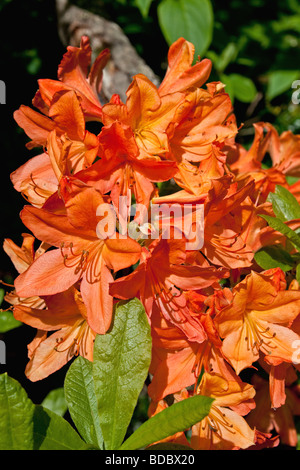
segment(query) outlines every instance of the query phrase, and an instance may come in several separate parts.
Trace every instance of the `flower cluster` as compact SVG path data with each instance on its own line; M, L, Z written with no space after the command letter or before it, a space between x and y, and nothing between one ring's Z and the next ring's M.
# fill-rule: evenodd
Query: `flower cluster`
M280 237L259 214L274 215L268 196L278 184L287 188L300 200L299 185L288 186L287 175L300 176L300 138L287 131L280 136L270 123L256 123L253 143L248 150L237 142L238 129L230 98L221 82L208 82L211 70L210 59L198 60L193 66L194 46L181 37L169 48L167 72L158 89L144 74L135 75L127 91L125 103L115 94L108 103L101 103L99 98L105 67L110 59L109 51L104 49L91 66L91 48L88 37L83 37L79 48L69 46L59 66L57 80L40 79L32 107L22 106L13 114L16 121L29 137L28 149L40 147L42 152L29 160L11 175L12 184L28 201L20 215L22 222L32 234L24 233L21 248L7 238L3 246L19 273L12 290L5 299L12 304L15 318L37 329L36 337L28 346L29 361L25 372L31 381L41 380L59 369L78 354L92 361L95 336L105 334L111 326L114 302L137 297L143 304L151 327L153 348L148 393L151 400L149 417L167 407L171 400L179 401L197 393L215 398L208 416L192 428L190 441L183 432L167 439L197 449L244 449L278 445L278 435L284 444L295 445L293 415L299 408L295 346L300 339L300 291L296 281L290 282L280 268L263 270L255 263L254 253ZM202 209L201 247L191 248L180 220L170 212L168 220L160 220L157 227L150 223L151 206L190 208L190 227L197 238L197 210ZM272 158L272 168L266 168L261 162L267 153Z

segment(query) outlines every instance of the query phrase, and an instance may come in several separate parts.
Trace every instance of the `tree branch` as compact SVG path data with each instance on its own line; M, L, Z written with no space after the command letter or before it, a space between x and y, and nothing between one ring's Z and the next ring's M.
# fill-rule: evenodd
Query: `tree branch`
M93 53L93 60L104 48L109 48L111 53L111 60L104 69L102 89L100 99L102 103L109 101L112 94L116 93L120 95L121 99L125 102L126 98L126 91L131 82L134 75L141 73L147 76L154 84L158 86L160 81L152 70L138 54L122 30L117 24L76 6L71 4L68 0L56 0L56 4L58 25L58 33L61 40L64 45L79 46L81 37L86 34L89 37Z

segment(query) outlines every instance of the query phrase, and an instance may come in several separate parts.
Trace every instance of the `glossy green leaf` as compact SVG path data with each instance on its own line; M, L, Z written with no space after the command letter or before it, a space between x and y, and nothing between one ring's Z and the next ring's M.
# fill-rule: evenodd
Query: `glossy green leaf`
M124 438L140 393L148 373L151 357L151 335L149 323L140 300L134 299L130 301L118 303L115 309L112 329L104 335L97 335L94 348L93 372L96 394L98 401L98 410L106 450L114 450L119 448Z
M153 0L135 0L135 3L137 7L138 7L140 11L142 16L145 18L147 18L151 4Z
M61 387L50 391L41 404L43 407L48 409L53 412L54 412L60 416L63 416L66 412L68 408L66 402L64 393L64 389Z
M285 221L289 221L295 219L300 219L300 206L297 200L294 196L288 189L281 186L277 185L274 193L269 193L268 199L272 204L273 210L275 214L280 220Z
M266 94L267 99L271 101L273 99L288 90L292 89L292 85L293 81L299 78L299 70L278 70L268 73L268 83L267 87Z
M255 260L260 267L266 270L279 267L285 272L293 269L295 264L293 259L288 252L284 250L282 246L276 245L267 246L256 252L254 256Z
M221 82L225 85L225 92L229 95L232 102L233 104L234 102L235 97L234 92L234 88L230 78L231 77L223 73L220 74L220 78Z
M123 444L120 449L123 450L130 450L141 449L151 444L151 443L159 441L167 437L171 436L177 432L183 432L207 416L210 410L213 399L206 396L196 395L174 404L153 416L139 427Z
M33 450L34 446L33 439L33 417L35 409L35 406L29 398L26 392L18 382L5 373L0 376L0 450Z
M33 425L34 450L87 450L91 447L85 443L71 425L65 419L53 412L37 404L34 411Z
M19 321L15 319L12 312L10 311L1 311L0 309L0 333L5 333L18 327L22 325L22 322Z
M255 85L253 81L249 78L245 76L238 74L233 74L228 75L230 87L232 87L234 96L241 102L250 103L253 101L257 94L257 90Z
M300 262L298 265L297 263L296 270L296 279L299 284L300 284Z
M212 41L213 29L213 10L210 0L162 0L159 5L157 10L160 27L167 42L170 45L180 37L183 37L195 45L195 55L202 55L208 48Z
M231 42L226 45L222 52L214 62L214 65L216 69L219 73L221 73L225 70L228 65L236 59L238 52L238 48L236 44L232 42Z
M278 218L260 214L260 217L264 218L273 229L277 231L286 236L295 247L299 250L300 250L300 236L287 225Z
M97 446L101 449L103 446L103 438L98 413L97 404L97 400L95 392L93 377L93 368L92 363L83 357L79 356L71 365L66 375L64 384L65 396L70 414L74 423L78 431L86 442Z
M0 288L0 306L1 306L4 299L5 294L5 290L2 288Z

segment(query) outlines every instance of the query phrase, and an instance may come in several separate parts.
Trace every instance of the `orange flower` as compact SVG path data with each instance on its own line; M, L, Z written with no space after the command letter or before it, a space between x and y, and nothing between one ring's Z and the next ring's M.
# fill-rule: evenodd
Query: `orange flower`
M151 398L156 401L160 400L170 394L176 393L184 388L192 386L196 387L198 379L203 370L211 374L217 374L228 380L235 381L241 381L226 360L221 351L222 342L215 328L213 320L209 311L205 312L204 301L202 311L191 310L192 317L198 318L207 337L200 343L189 340L186 334L173 324L162 318L157 308L154 308L151 319L152 337L153 348L152 359L150 370L153 377L148 387L148 393ZM243 414L247 413L253 408L252 403L243 403L244 409Z
M102 115L102 107L98 97L102 86L103 70L109 60L110 56L108 49L104 49L98 56L90 69L92 51L90 45L88 36L82 36L80 47L68 46L61 62L58 68L58 80L43 79L38 81L39 89L32 103L43 112L46 113L50 105L55 94L58 92L73 90L80 99L81 104L84 114L86 120L90 120L101 121Z
M228 172L226 165L226 154L222 152L222 147L225 141L236 135L237 129L236 124L228 119L232 110L232 104L229 96L222 90L214 94L208 92L201 89L196 89L188 94L184 102L176 112L175 118L170 124L168 128L168 133L172 155L179 167L179 174L174 178L178 185L191 192L198 195L202 187L205 180L214 179L221 177Z
M29 234L22 234L23 240L21 247L17 246L11 239L5 239L3 245L4 250L11 260L18 273L22 273L26 271L34 261L36 259L48 248L48 244L42 243L37 250L34 250L34 246L35 238ZM42 309L46 306L44 300L37 296L35 296L21 298L17 295L15 289L5 295L4 300L12 305L22 305L32 307L38 309Z
M44 298L48 309L41 310L24 306L16 306L14 309L14 317L18 320L33 327L38 329L37 335L34 339L28 346L29 356L30 360L26 367L25 373L28 379L35 381L43 379L61 368L70 360L75 356L80 355L91 361L93 360L93 350L96 333L90 328L87 322L87 318L86 309L79 292L72 287L62 293ZM51 332L50 336L47 332Z
M170 159L170 152L168 138L166 131L167 127L174 118L176 110L182 102L185 96L183 93L175 93L161 97L156 87L148 78L141 74L139 74L134 77L132 82L126 93L127 97L126 104L123 104L115 95L112 99L111 102L103 106L103 120L104 126L108 126L117 121L131 128L140 152L140 158Z
M177 170L175 162L161 160L155 157L147 158L143 158L140 154L137 144L132 132L131 128L118 122L113 122L112 124L103 128L99 136L101 159L96 162L86 170L79 172L76 176L87 184L100 190L102 194L110 193L110 196L116 208L119 208L119 200L120 196L126 196L129 205L132 201L131 195L133 192L137 204L142 204L148 208L151 196L154 192L155 188L152 182L157 182L170 180Z
M188 42L184 38L180 38L170 46L168 54L168 67L164 78L158 89L160 96L163 96L170 93L185 91L190 88L197 87L201 87L206 82L209 77L211 72L212 64L208 58L198 62L193 67L192 65L195 49L192 43Z
M279 268L257 273L253 271L242 281L233 288L233 301L216 315L215 322L223 341L222 350L225 356L233 366L238 375L244 368L251 367L254 362L258 360L260 350L265 356L265 361L270 364L277 365L283 362L291 363L294 351L293 342L300 337L288 327L300 312L300 293L295 291L285 291L286 284L284 274Z
M215 180L211 180L207 193L197 196L192 196L186 191L180 191L164 197L156 197L151 201L155 204L178 204L184 207L184 204L204 204L204 243L201 251L211 264L225 267L230 269L247 267L252 265L254 253L252 249L244 240L244 231L243 220L241 216L241 205L253 189L254 182L250 181L238 190L237 183L232 183L232 177L225 176Z
M298 439L294 416L300 416L300 390L299 385L296 384L286 387L286 403L275 410L271 405L269 391L269 383L261 377L256 374L252 377L252 382L256 390L255 403L256 401L256 408L250 412L246 419L250 426L256 426L263 432L268 433L274 431L280 436L280 443L294 447L298 444Z
M255 444L255 431L251 429L244 418L230 408L240 405L243 401L251 399L255 396L255 390L250 384L234 381L228 381L221 377L204 373L198 388L197 393L201 395L209 396L215 399L211 407L209 414L199 423L192 427L191 446L197 450L222 450L245 449Z
M286 175L295 176L300 176L300 135L295 135L290 131L284 132L279 136L275 128L269 123L260 122L254 124L255 134L253 143L248 151L239 144L235 143L227 146L228 163L231 171L236 175L238 181L242 182L250 176L255 180L255 190L251 196L253 201L260 204L266 201L269 192L274 192L276 184L289 188L288 184L286 180ZM267 169L263 168L262 163L267 151L271 157L272 163L272 167Z
M83 112L78 99L74 91L68 91L62 94L57 94L49 109L49 117L43 116L27 107L21 107L14 115L18 123L32 139L29 147L42 145L46 148L45 152L31 159L11 174L11 179L16 190L22 193L29 202L40 208L50 196L57 191L59 180L61 176L75 173L91 165L97 156L99 145L98 137L86 130ZM43 119L43 125L40 124Z
M65 291L80 280L80 288L82 297L87 309L87 316L90 327L99 334L105 334L111 323L113 299L108 292L108 284L113 281L111 270L117 271L136 263L139 259L141 250L139 244L133 240L128 238L119 239L117 233L115 239L110 238L102 239L98 237L97 226L102 217L96 215L98 207L105 202L99 192L75 180L68 178L62 178L60 186L60 192L65 203L65 213L56 214L45 210L26 205L21 214L22 221L35 235L39 239L56 248L45 253L41 256L23 273L16 279L15 284L18 295L22 296L39 295L51 295ZM108 224L115 229L115 218L112 210L108 207Z
M144 305L147 314L151 318L154 305L158 307L165 319L171 322L184 332L190 340L202 342L206 336L198 319L192 315L187 305L187 300L183 291L191 289L201 289L213 284L226 275L227 270L210 267L185 264L186 257L185 248L186 241L182 235L181 239L165 239L161 237L150 244L148 249L143 246L141 261L138 267L129 275L114 281L110 287L110 294L121 299L129 299L138 296Z

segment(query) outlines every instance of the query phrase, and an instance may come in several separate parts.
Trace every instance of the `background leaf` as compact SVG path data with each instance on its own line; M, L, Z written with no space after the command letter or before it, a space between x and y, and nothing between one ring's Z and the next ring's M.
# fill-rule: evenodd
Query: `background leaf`
M53 412L37 404L34 411L33 424L34 450L86 450L90 448L80 437L78 433L73 428L65 419Z
M15 319L12 312L10 311L1 311L0 309L0 333L5 333L14 329L17 328L23 324L19 321Z
M278 218L260 214L260 217L264 218L273 229L279 232L287 237L298 250L300 250L300 236L287 225Z
M151 338L150 327L143 306L139 300L134 299L125 303L119 302L115 309L112 329L104 335L97 335L94 348L93 373L98 404L98 410L106 450L113 450L119 448L124 438L140 393L148 373L151 357Z
M253 101L257 93L257 90L253 81L249 78L239 74L233 73L228 76L230 87L232 88L234 96L241 102L250 103Z
M0 375L0 450L33 450L33 417L35 409L35 406L28 397L26 392L18 382L5 373Z
M300 219L300 206L297 200L294 196L288 189L281 186L277 185L275 189L275 193L269 193L268 197L268 201L272 203L273 210L275 214L280 220L285 221L289 221L295 219Z
M201 57L211 44L213 32L213 11L210 0L162 0L158 7L157 13L160 26L166 40L169 45L176 41L181 36L195 45L195 56L200 55Z
M268 73L268 83L266 93L266 97L270 101L284 92L291 89L293 81L299 78L299 70L276 70Z
M66 375L64 386L66 399L71 417L83 439L88 443L96 445L101 449L103 446L103 438L98 413L97 404L97 400L95 392L93 377L93 367L91 362L84 358L79 356L71 365Z
M138 7L140 11L142 16L145 18L149 15L148 14L151 4L153 0L135 0L135 3L137 7Z
M64 389L65 388L61 387L60 388L54 389L50 391L41 404L44 408L46 408L62 417L66 412L68 408L67 405L64 394Z
M267 246L256 252L254 256L255 260L260 267L266 270L279 267L285 272L286 272L294 268L295 263L293 259L288 252L284 250L282 246L276 245L271 246Z
M185 431L193 425L201 421L209 413L213 399L209 397L199 395L195 395L172 405L153 416L139 427L123 444L120 449L123 450L132 450L144 448L150 444L171 436L177 432Z

